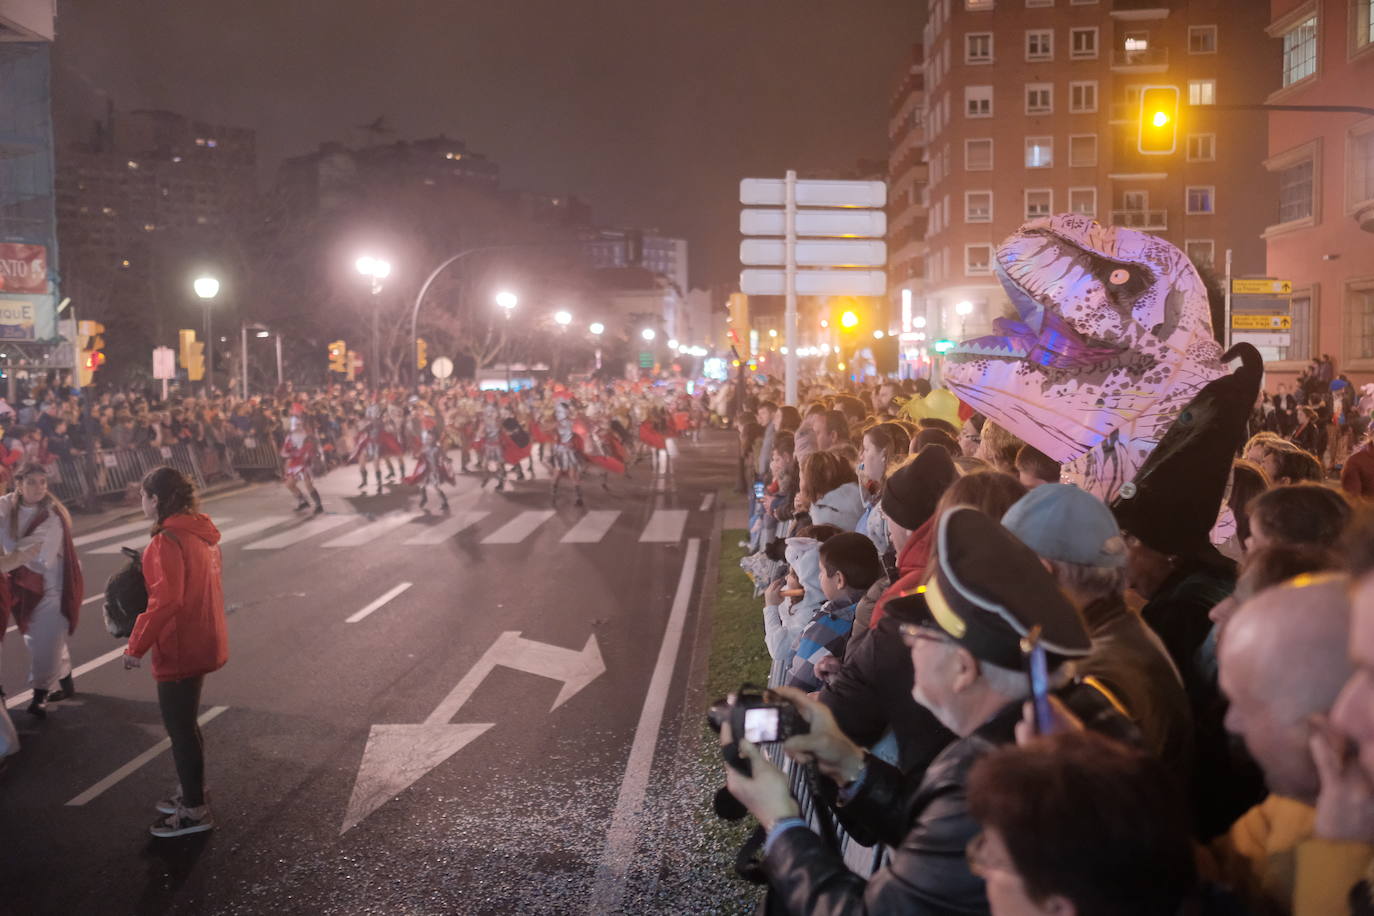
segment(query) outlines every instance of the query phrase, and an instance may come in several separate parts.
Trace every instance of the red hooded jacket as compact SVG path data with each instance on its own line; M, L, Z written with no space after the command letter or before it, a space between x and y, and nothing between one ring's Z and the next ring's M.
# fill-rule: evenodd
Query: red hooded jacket
M228 661L227 630L223 602L220 533L206 514L177 514L164 521L164 531L153 537L143 556L143 572L149 596L147 610L137 618L126 653L137 658L152 650L152 671L156 681L172 681L216 671Z
M887 601L903 592L912 590L923 584L936 530L934 514L923 525L911 534L897 558L899 577L883 593L876 604L870 620L870 628L875 628L884 615Z

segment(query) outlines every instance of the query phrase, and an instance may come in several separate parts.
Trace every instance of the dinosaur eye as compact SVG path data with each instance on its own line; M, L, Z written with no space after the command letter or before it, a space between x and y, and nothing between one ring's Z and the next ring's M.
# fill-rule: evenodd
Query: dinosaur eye
M1124 268L1116 268L1109 276L1109 283L1115 286L1121 285L1127 282L1130 278L1130 274L1128 270Z

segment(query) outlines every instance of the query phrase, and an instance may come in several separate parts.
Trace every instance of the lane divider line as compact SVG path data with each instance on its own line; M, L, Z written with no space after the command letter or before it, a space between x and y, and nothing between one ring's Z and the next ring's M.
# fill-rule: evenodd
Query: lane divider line
M636 728L632 746L596 876L588 912L595 914L619 912L630 867L635 858L643 817L643 807L676 663L682 640L701 542L700 538L690 538L676 591L659 652Z
M357 623L376 611L413 586L412 582L402 582L346 619L346 623Z
M710 510L714 504L715 496L715 492L709 492L703 496L699 511L706 512Z
M66 802L66 806L84 806L170 748L170 739L165 738L83 792ZM197 720L202 727L227 710L228 706L216 706L201 714Z
M79 677L123 655L125 646L121 646L73 669L72 676ZM32 695L32 690L27 690L6 701L6 708L12 709L28 702Z

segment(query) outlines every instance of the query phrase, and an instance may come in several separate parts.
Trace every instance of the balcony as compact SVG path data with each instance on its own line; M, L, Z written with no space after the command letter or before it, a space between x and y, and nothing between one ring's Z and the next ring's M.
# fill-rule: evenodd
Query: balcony
M1112 51L1111 68L1114 72L1146 74L1151 73L1163 73L1168 70L1168 48L1149 48L1141 50L1132 50L1116 49Z
M1112 0L1110 15L1115 19L1130 21L1137 21L1167 18L1169 14L1169 5L1161 0Z
M1116 227L1135 229L1147 231L1162 231L1167 229L1167 210L1161 209L1151 210L1111 210L1111 224Z

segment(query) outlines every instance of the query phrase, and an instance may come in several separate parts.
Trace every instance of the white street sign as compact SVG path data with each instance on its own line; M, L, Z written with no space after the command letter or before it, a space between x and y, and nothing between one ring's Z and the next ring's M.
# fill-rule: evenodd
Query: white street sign
M174 379L176 374L176 353L171 347L156 347L153 352L153 379Z
M833 210L798 210L795 217L795 235L803 237L840 237L881 238L886 235L887 225L886 214L883 210L837 209ZM749 236L774 236L781 237L785 235L785 211L776 209L742 209L740 215L740 233Z
M431 363L431 370L436 379L443 380L448 378L452 375L453 369L453 363L449 358L440 356Z
M795 181L795 206L803 207L885 207L887 200L886 182L881 181L862 181L805 179ZM740 185L740 202L749 205L786 206L786 183L784 179L744 178Z
M1261 331L1255 332L1233 331L1231 337L1231 344L1246 342L1258 347L1288 347L1292 345L1292 334L1288 332Z
M796 272L795 290L797 295L837 295L876 296L886 294L886 272L879 270L808 270ZM785 295L786 270L746 269L740 273L740 291L748 295Z
M797 241L795 245L795 263L802 267L880 267L886 263L887 253L885 241L815 239ZM740 263L747 265L784 265L786 261L786 245L783 239L745 239L740 244Z

